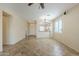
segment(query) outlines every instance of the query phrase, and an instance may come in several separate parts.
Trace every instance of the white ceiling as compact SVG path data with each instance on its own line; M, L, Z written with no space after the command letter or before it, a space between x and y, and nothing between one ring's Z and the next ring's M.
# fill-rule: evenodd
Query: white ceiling
M11 6L13 7L14 11L20 15L22 17L28 20L34 20L38 19L43 16L48 15L52 16L52 19L56 17L66 10L71 8L76 5L78 4L74 3L45 3L45 9L41 9L40 10L39 5L40 4L36 3L29 7L27 4L28 3L18 3L10 4L12 3L9 4L5 4L5 7L7 5L8 7Z

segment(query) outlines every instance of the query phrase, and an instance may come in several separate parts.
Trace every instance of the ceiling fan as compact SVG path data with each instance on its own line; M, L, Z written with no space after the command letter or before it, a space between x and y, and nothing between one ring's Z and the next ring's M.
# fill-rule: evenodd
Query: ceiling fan
M44 3L39 3L41 8L44 9L45 8ZM31 6L35 3L28 3L28 6Z

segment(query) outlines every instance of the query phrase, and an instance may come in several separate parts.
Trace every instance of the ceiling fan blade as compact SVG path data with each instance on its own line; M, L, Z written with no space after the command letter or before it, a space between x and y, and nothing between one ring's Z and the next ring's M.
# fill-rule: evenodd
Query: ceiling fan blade
M40 3L41 8L44 9L45 7L44 8L44 3Z
M29 3L28 6L30 6L34 3Z

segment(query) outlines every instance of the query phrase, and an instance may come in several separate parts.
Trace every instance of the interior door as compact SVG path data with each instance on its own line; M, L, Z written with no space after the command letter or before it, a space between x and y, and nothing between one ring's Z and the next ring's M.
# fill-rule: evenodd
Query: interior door
M2 48L2 11L0 9L0 51L4 50Z

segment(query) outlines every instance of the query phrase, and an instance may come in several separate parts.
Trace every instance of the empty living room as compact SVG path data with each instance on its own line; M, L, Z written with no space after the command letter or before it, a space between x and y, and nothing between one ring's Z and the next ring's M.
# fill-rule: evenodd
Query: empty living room
M0 3L0 56L79 56L79 45L78 47L79 43L79 3Z

